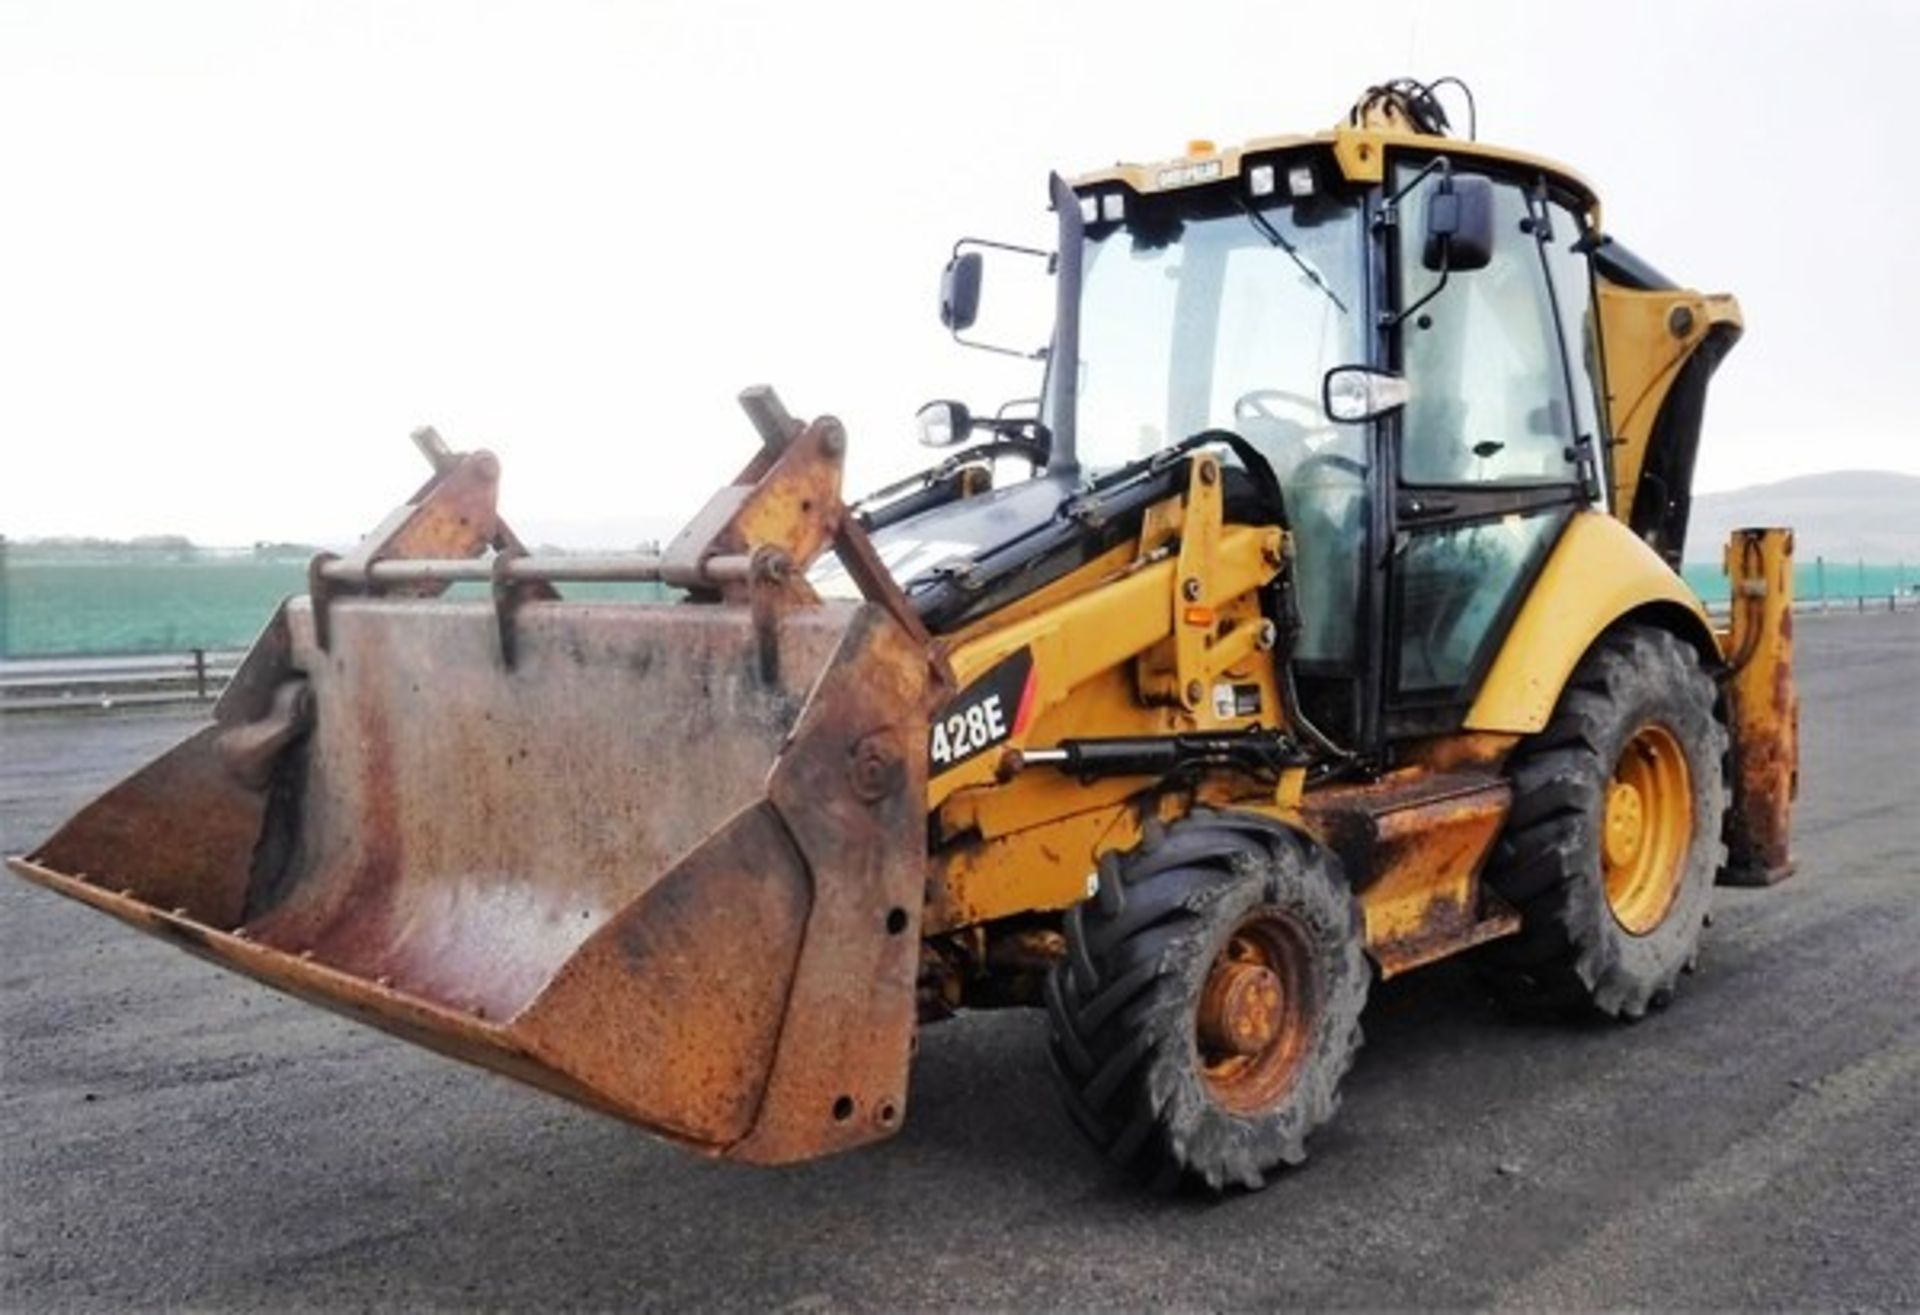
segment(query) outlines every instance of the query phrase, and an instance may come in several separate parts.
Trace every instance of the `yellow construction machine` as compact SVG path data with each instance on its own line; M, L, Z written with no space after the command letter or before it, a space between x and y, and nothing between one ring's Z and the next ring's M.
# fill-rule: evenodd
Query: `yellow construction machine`
M1403 81L1371 89L1336 128L1052 181L1059 244L1043 256L1057 302L1038 406L979 419L954 401L921 412L922 438L960 446L929 469L859 502L841 496L846 433L832 417L798 423L765 388L742 395L761 442L746 466L660 555L530 555L496 511L497 460L419 435L433 476L351 553L321 556L253 648L203 730L115 787L13 867L23 876L275 987L624 1118L700 1152L764 1163L802 1160L890 1136L905 1118L918 1027L967 1008L1030 1004L1048 1011L1051 1055L1072 1118L1108 1156L1159 1184L1260 1185L1334 1110L1371 983L1470 950L1500 992L1629 1020L1666 1003L1693 964L1714 885L1784 877L1796 761L1788 533L1742 530L1727 548L1732 614L1718 625L1678 574L1707 381L1742 330L1735 300L1680 288L1610 235L1591 187L1560 164L1451 134L1434 87ZM986 244L959 243L942 279L942 319L957 338L976 328ZM664 602L567 596L576 581L661 582Z

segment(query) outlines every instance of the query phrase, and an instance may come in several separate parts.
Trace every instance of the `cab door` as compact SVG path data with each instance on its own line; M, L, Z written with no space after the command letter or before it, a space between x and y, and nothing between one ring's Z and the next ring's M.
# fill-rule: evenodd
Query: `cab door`
M1554 274L1549 247L1571 256L1578 236L1569 213L1549 201L1543 181L1492 177L1494 238L1491 259L1482 269L1449 271L1441 290L1389 331L1388 356L1409 382L1409 401L1384 434L1390 536L1382 638L1383 730L1389 740L1456 729L1528 588L1572 512L1596 496L1597 408L1584 349L1577 367L1585 386L1578 389L1556 293L1585 296L1576 273ZM1441 183L1438 171L1415 183L1421 162L1398 164L1394 190L1408 188L1391 229L1391 265L1398 307L1414 306L1442 276L1425 264L1426 210ZM1578 324L1583 307L1568 305L1568 327Z

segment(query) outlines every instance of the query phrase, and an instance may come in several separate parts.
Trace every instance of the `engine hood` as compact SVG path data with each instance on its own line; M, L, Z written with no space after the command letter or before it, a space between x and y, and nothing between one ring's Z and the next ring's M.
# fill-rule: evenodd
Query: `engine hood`
M873 533L876 552L896 583L911 595L944 568L974 562L1033 534L1057 519L1062 505L1076 493L1081 481L1078 474L1048 473L974 497L939 506ZM861 597L857 586L836 558L827 555L816 562L806 577L821 597L854 600Z

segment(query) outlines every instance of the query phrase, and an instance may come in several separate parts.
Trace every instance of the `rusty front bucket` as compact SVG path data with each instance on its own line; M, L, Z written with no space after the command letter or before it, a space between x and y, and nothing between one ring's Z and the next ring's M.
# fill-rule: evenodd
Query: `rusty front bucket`
M767 1162L804 1158L890 1134L904 1114L924 865L924 737L930 678L925 643L875 603L814 603L776 612L728 603L616 604L533 599L514 610L511 657L504 661L499 607L418 596L337 598L325 607L323 648L308 597L283 608L206 728L97 800L15 868L27 877L284 990L639 1123L708 1152Z

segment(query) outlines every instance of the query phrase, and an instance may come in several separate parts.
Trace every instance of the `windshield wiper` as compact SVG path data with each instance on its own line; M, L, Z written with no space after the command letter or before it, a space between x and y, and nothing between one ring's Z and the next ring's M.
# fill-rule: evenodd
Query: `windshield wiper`
M1271 222L1241 199L1236 198L1240 206L1255 228L1274 246L1283 250L1303 273L1322 291L1343 314L1347 314L1347 307L1322 277L1300 254L1295 246L1287 240Z

